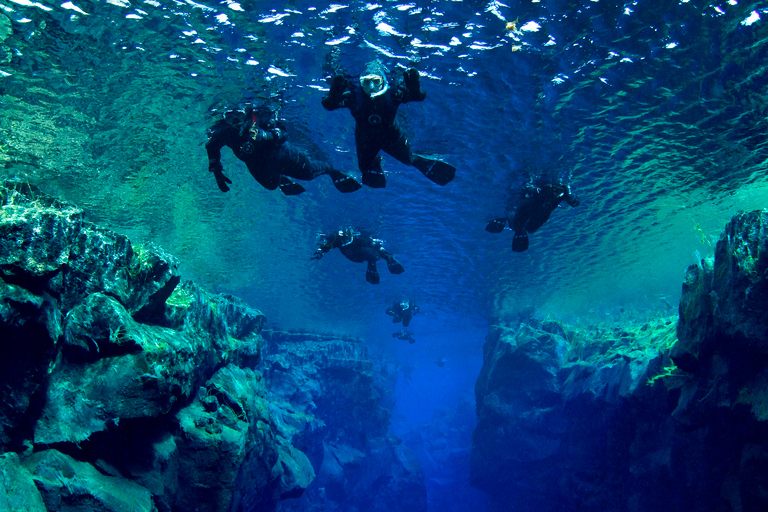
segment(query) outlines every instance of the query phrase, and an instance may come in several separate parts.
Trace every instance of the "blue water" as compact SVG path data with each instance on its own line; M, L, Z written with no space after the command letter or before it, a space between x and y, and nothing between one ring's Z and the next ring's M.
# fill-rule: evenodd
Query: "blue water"
M768 200L766 169L768 10L762 2L639 1L435 1L366 3L145 1L67 2L0 0L0 159L5 176L23 179L86 208L91 219L141 241L155 242L179 258L184 276L212 290L240 295L267 315L269 328L313 330L363 336L376 357L392 358L412 372L398 383L393 431L405 437L469 395L481 363L483 340L489 325L531 307L539 317L611 322L675 312L685 267L709 252L724 223L739 209L763 208ZM290 140L357 176L352 119L346 109L328 113L320 106L332 61L353 74L375 57L394 71L412 66L420 70L427 101L401 106L400 114L416 149L442 158L458 167L456 180L442 188L385 155L388 187L341 196L324 177L307 184L307 193L293 198L262 189L227 149L223 162L233 190L222 195L207 170L205 129L227 108L248 101L279 101L290 129ZM523 255L511 252L511 231L492 236L483 230L487 221L502 214L509 190L537 172L566 177L583 201L581 207L557 209ZM383 271L378 287L364 282L364 267L344 260L338 252L310 262L316 233L350 224L373 231L407 269L398 277ZM405 297L416 301L423 311L413 321L414 346L394 340L386 306ZM517 31L508 32L505 24L516 20ZM432 481L431 497L440 492Z

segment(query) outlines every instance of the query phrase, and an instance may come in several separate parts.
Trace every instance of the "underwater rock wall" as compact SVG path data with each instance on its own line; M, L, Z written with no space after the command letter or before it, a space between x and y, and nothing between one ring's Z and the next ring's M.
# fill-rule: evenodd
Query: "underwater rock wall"
M484 364L476 385L478 424L473 437L471 483L491 496L491 511L702 511L768 511L768 321L768 213L761 211L736 215L719 240L714 257L689 268L685 277L678 322L668 319L645 324L586 328L535 321L493 327L484 346Z
M0 190L0 441L2 472L0 510L185 511L273 510L278 500L300 496L315 476L307 456L289 442L293 433L281 424L269 402L262 373L253 369L259 363L264 315L233 296L211 294L179 276L175 259L157 247L133 245L126 237L85 222L82 211L26 184L6 182Z
M376 512L424 512L428 508L424 472L412 451L397 438L388 434L397 370L390 364L370 360L366 346L357 338L274 331L265 333L264 370L274 414L294 434L292 444L307 454L318 476L300 499L282 501L277 508L282 512L338 511L353 510Z

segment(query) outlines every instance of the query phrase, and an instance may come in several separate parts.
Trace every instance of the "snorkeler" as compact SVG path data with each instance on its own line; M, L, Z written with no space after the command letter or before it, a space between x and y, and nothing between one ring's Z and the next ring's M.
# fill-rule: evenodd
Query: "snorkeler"
M408 327L409 324L413 316L419 312L419 307L415 305L410 301L399 301L401 302L396 302L386 310L386 314L393 317L393 323L397 323L402 321L403 327Z
M286 195L296 195L306 191L303 186L289 179L311 180L320 175L327 174L333 179L334 186L342 193L352 192L362 187L354 178L335 169L329 164L312 159L307 153L286 142L286 126L277 120L275 114L267 107L248 108L243 111L227 111L223 119L216 122L209 130L209 139L206 145L209 161L209 171L213 173L219 189L223 192L228 192L231 180L224 175L221 160L221 147L229 146L236 156L245 163L252 176L266 189L271 190L278 188Z
M487 223L486 230L492 233L500 233L508 222L514 233L512 249L517 252L522 252L528 249L529 245L528 233L534 233L547 221L554 210L562 201L566 201L570 206L575 207L580 204L579 198L571 192L569 185L564 185L558 180L543 180L536 183L529 183L524 186L516 205L509 204L506 217L498 218Z
M404 267L382 246L382 241L363 234L353 228L349 227L334 233L319 235L318 243L319 247L311 257L311 259L320 259L326 253L337 247L345 257L351 261L358 263L367 262L366 281L372 284L379 284L380 278L375 263L380 259L384 259L387 263L388 270L393 274L399 274L404 272Z
M417 341L413 338L412 334L404 330L392 334L392 337L395 337L401 340L406 340L410 343L408 344L413 344Z
M322 98L322 105L327 110L334 110L344 107L349 108L355 120L355 137L359 169L362 173L362 184L375 188L382 188L386 186L386 178L381 165L382 158L377 154L382 150L406 165L413 166L420 170L427 178L440 185L445 185L454 179L455 167L439 160L426 158L412 153L409 141L397 122L396 115L400 104L415 101L423 101L427 95L421 88L419 72L413 68L407 70L390 85L386 76L386 69L378 60L367 64L365 71L359 78L346 75L333 75L329 93Z

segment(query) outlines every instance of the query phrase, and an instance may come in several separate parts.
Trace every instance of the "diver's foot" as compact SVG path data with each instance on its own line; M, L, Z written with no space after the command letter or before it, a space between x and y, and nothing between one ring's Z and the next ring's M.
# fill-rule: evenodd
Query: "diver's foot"
M379 170L369 170L363 172L362 176L362 180L363 184L368 186L372 188L386 188L386 178L383 171Z
M507 219L505 218L500 218L492 220L488 223L485 229L491 233L501 233L506 225Z
M513 251L518 252L523 252L528 249L529 245L529 238L527 233L517 234L514 235L512 247Z
M362 188L362 185L350 176L339 171L333 171L329 173L333 181L333 183L336 189L343 193L350 193Z
M303 193L306 189L301 185L295 182L289 180L285 178L282 178L279 185L280 190L287 196L297 195Z
M455 176L456 168L451 165L439 160L434 160L416 155L414 157L414 166L418 168L428 179L442 186L444 186L453 180Z
M363 171L363 176L362 178L363 184L372 188L385 188L386 184L386 178L382 166L382 157L378 154L370 168L370 169Z
M370 283L371 284L379 284L380 282L380 277L378 272L376 269L370 270L372 269L367 269L366 274L366 281Z
M404 267L397 261L393 258L391 258L387 263L387 265L388 269L391 274L400 274L404 272Z

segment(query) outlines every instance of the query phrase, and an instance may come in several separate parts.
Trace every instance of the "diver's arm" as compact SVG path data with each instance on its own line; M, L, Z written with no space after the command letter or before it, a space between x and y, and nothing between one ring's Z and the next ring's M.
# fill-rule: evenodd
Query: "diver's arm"
M318 248L316 250L311 257L311 259L321 259L324 254L328 252L333 248L333 244L320 244Z
M321 102L324 108L330 111L347 106L347 100L351 95L348 77L341 75L335 75L332 80L329 93L322 98Z
M213 173L218 187L223 192L229 191L228 184L232 183L230 179L223 174L223 167L221 163L221 149L227 142L227 126L215 125L209 133L209 139L206 144L206 150L208 155L209 165L209 171Z
M227 126L218 123L209 130L209 138L205 145L209 161L209 170L214 173L214 168L221 169L221 148L227 145Z
M579 206L581 203L580 198L575 194L571 192L570 186L568 186L566 191L565 198L569 205L573 207Z
M401 103L405 103L413 101L423 101L426 97L426 93L421 88L419 71L414 68L410 68L404 72L402 81L398 86L396 97L397 96Z

